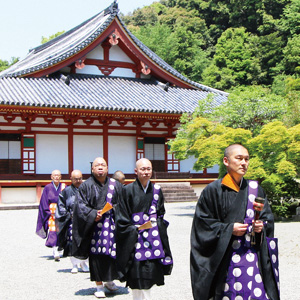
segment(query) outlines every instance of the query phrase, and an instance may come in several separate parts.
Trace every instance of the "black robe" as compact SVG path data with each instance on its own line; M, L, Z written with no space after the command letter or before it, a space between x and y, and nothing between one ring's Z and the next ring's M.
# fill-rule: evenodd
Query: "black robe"
M192 226L191 237L191 254L190 258L191 278L194 300L206 300L212 297L219 300L223 291L228 267L231 256L231 247L233 224L237 222L244 223L248 199L248 181L244 179L238 193L231 189L221 184L221 178L207 186L202 192L197 204ZM275 279L272 270L271 262L269 258L267 245L265 237L273 237L274 233L274 219L268 201L265 201L264 209L260 214L260 220L267 221L262 233L257 235L256 239L260 240L262 234L262 242L257 250L259 265L260 270L266 291L271 300L278 300L279 298ZM258 197L266 198L265 193L259 185L258 190Z
M123 203L116 210L116 223L117 245L117 261L118 267L123 275L122 281L126 281L128 286L134 289L150 289L154 284L159 285L164 285L164 275L171 275L172 265L162 265L157 259L142 261L136 261L134 258L135 245L138 238L138 230L131 220L132 214L142 212L148 213L151 204L153 199L153 185L151 181L145 193L140 182L137 180L123 188ZM164 251L166 255L171 256L170 248L167 233L167 224L163 219L165 212L164 203L164 199L161 189L157 206L157 221L159 232L162 242Z
M95 255L90 253L92 236L95 229L95 219L97 215L97 211L103 209L106 203L106 198L108 190L109 178L107 177L104 186L92 175L91 177L81 184L75 198L73 217L73 231L72 236L73 240L72 247L72 255L80 259L85 259L89 257L90 272L91 276L91 281L111 281L119 277L116 268L116 260L107 255ZM115 191L111 201L115 209L122 201L122 185L120 182L116 181Z
M57 234L57 245L60 249L64 249L63 257L72 256L72 242L67 240L68 229L71 223L72 223L73 209L75 198L75 196L78 190L74 185L70 185L63 190L59 195L59 197L55 214L55 219Z

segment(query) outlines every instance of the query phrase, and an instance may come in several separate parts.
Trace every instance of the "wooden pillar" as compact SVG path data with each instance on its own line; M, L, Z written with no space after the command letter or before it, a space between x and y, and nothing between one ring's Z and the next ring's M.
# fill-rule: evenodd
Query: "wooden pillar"
M68 129L68 170L70 175L74 168L74 148L73 129L72 125L74 124L69 124Z
M108 125L107 123L103 123L103 157L106 161L108 165Z

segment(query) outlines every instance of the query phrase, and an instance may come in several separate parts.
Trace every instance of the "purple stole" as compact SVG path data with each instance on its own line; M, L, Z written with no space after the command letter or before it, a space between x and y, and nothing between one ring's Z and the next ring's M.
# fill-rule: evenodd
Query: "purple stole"
M239 299L244 300L252 299L261 300L268 300L260 272L258 266L258 259L256 250L251 245L252 220L254 220L254 214L253 203L257 194L258 183L255 181L249 181L248 194L248 201L245 219L245 223L249 224L247 232L244 236L234 236L232 244L232 256L229 265L223 296L223 300Z
M170 256L166 256L163 247L161 239L159 233L157 222L157 204L159 199L160 185L154 184L153 199L148 213L141 212L132 214L132 221L135 226L138 227L143 224L150 220L152 224L152 228L139 231L138 238L137 242L135 246L135 254L134 256L135 260L140 261L159 259L160 263L167 265L174 263Z
M91 253L98 255L107 255L115 259L116 257L116 253L115 230L115 225L113 208L107 212L103 214L101 219L95 225L93 236L91 242ZM116 181L111 177L109 180L107 196L106 197L106 201L111 204L111 201L113 197L115 190Z

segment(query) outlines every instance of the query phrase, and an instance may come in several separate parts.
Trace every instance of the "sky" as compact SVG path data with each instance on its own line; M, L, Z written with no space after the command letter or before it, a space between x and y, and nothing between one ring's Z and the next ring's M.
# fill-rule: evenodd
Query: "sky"
M12 57L18 57L21 59L25 57L30 49L40 45L42 37L47 37L62 31L67 31L100 12L111 4L113 0L46 0L6 0L1 3L0 18L0 60L6 60L10 62ZM152 4L156 0L118 0L118 5L121 13L126 14L132 12L136 9Z

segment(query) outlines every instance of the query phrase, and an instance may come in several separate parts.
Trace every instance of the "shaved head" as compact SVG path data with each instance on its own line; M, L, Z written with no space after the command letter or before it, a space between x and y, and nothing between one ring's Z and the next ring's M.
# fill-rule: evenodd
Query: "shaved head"
M233 144L231 145L226 148L225 149L224 153L224 157L229 157L233 152L236 148L243 148L247 150L248 152L247 148L246 148L240 144Z
M92 172L93 174L99 182L104 183L108 173L108 168L106 160L102 157L98 157L93 161L92 168Z
M82 181L82 172L79 170L73 170L71 174L71 177L70 178L73 185L78 188L81 185Z
M135 174L137 175L138 179L143 186L145 187L150 179L152 175L152 164L150 160L146 158L140 158L136 163Z
M71 174L71 178L74 177L82 177L82 174L80 170L73 170Z
M145 158L143 158L139 159L136 163L136 167L137 169L140 165L145 164L149 164L150 162L151 166L152 166L152 165L149 159Z
M53 176L57 175L61 175L61 174L60 170L56 170L58 169L54 170L53 170L51 175Z

